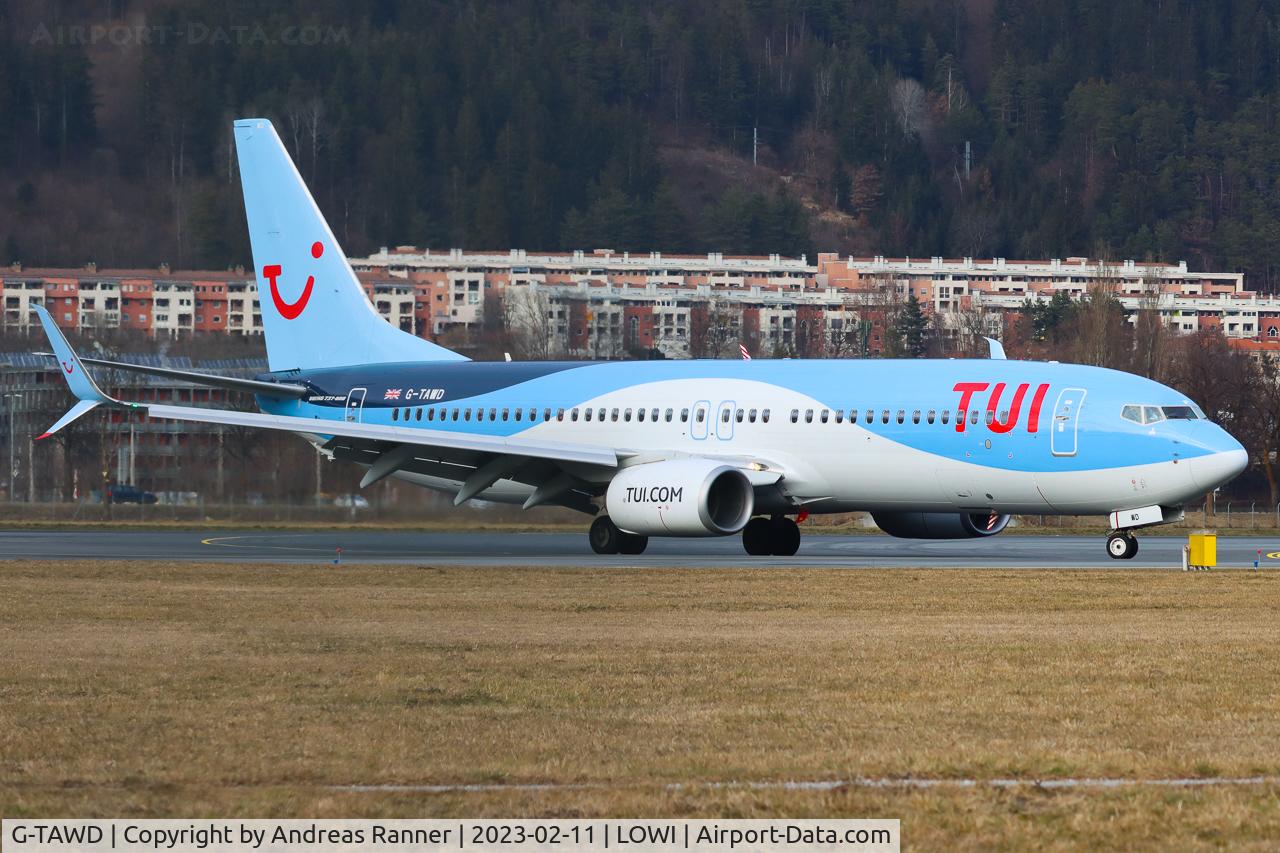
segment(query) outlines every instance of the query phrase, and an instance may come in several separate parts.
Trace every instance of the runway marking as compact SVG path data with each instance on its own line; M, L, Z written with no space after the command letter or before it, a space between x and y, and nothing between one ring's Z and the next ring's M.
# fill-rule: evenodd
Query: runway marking
M1252 776L1248 777L1199 777L1144 779L1112 778L1010 779L869 778L863 777L839 780L780 780L689 783L671 783L660 786L665 790L674 791L703 788L734 790L802 790L825 791L849 788L899 789L964 788L985 788L1000 789L1031 788L1048 790L1067 789L1110 789L1147 786L1160 787L1191 787L1280 785L1280 776ZM591 790L638 787L644 784L615 786L605 783L477 783L473 784L405 784L345 785L329 786L331 790L361 793L391 792L396 793L470 793Z
M201 544L214 547L245 548L261 548L271 550L297 551L310 552L331 553L332 549L302 546L276 545L270 545L258 543L248 544L234 544L223 540L251 539L256 537L249 535L245 536L212 537L201 540Z

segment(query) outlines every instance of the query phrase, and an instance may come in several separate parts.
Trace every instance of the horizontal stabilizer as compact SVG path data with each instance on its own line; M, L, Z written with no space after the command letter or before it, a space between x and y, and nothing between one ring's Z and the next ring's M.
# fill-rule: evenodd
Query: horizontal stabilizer
M234 392L292 399L301 398L308 393L307 387L296 383L272 382L221 376L177 369L90 358L80 358L81 362L90 366L156 376ZM56 357L51 353L35 353L43 356Z

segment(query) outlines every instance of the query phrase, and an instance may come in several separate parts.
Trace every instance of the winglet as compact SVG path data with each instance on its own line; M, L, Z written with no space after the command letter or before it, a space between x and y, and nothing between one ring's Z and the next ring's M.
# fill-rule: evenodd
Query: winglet
M116 402L101 391L88 373L47 310L41 306L33 305L33 309L37 314L62 370L62 374L73 394L81 401Z
M1002 344L998 340L988 337L984 339L989 343L989 358L994 359L1003 360L1007 358Z
M38 438L43 439L50 436L101 404L120 404L116 400L103 393L88 373L47 310L40 306L31 306L38 316L58 361L63 376L73 394L78 398L78 403Z
M77 403L53 425L35 439L42 440L49 437L90 411L102 404L98 401L82 400Z

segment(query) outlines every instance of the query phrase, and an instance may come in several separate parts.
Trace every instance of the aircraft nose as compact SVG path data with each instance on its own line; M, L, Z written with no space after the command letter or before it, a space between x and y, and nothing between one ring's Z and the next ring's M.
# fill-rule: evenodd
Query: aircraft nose
M1236 477L1248 466L1248 455L1246 450L1232 439L1233 448L1213 453L1190 460L1192 477L1201 489L1208 491L1223 485Z

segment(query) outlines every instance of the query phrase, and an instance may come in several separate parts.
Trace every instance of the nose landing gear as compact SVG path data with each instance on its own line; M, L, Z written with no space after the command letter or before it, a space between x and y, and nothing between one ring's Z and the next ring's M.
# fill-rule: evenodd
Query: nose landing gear
M1113 531L1107 538L1106 547L1109 556L1114 559L1131 559L1138 553L1138 541L1129 531Z

